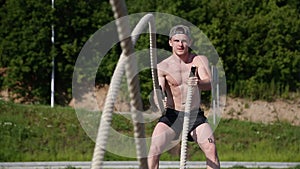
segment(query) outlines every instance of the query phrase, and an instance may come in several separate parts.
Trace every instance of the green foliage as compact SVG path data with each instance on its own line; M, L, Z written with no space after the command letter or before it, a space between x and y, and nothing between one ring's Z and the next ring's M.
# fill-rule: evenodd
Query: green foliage
M51 69L50 65L51 61L50 48L51 50L51 43L49 38L51 34L51 9L49 5L47 6L45 1L36 1L30 0L26 1L9 0L11 1L5 1L5 4L1 6L1 29L0 34L2 38L0 42L1 46L1 60L0 67L8 67L6 76L3 80L3 84L19 96L25 97L26 100L30 102L42 101L41 99L46 96L47 91L43 87L49 86L49 77ZM44 11L49 11L48 13L44 13Z
M101 26L112 20L110 7L108 2L92 0L90 1L72 1L56 0L54 9L51 8L51 2L39 0L39 1L30 0L26 1L16 0L9 0L1 3L0 15L1 19L0 32L1 37L0 44L0 68L8 68L4 77L0 78L1 89L7 88L14 94L12 98L22 97L24 102L39 103L46 103L50 98L50 80L52 68L52 59L55 59L55 81L56 101L60 104L66 104L71 98L71 84L74 65L80 50L83 45L91 35ZM51 41L51 27L53 24L55 31L55 43L53 47Z
M169 0L161 1L155 0L151 1L139 0L141 1L128 0L126 2L129 14L144 12L161 12L176 15L189 21L200 28L208 37L215 47L222 61L226 75L226 81L229 89L228 93L237 96L269 100L272 94L278 95L275 97L288 97L288 92L298 92L300 85L300 21L299 17L300 2L296 0L268 0L264 1L254 0L246 0L242 1L234 0L201 0L177 1ZM0 2L0 17L1 21L0 30L0 88L9 90L12 94L12 98L23 98L23 102L38 103L45 103L49 101L50 80L52 68L52 60L55 59L55 79L56 103L63 105L67 104L71 98L72 76L76 60L81 49L88 39L100 28L114 19L109 1L87 0L56 0L53 10L50 2L41 0L7 0ZM96 85L109 84L117 61L122 51L117 43L108 53L99 67L96 79ZM169 50L169 46L165 37L158 35L157 40L158 48ZM148 36L143 36L136 45L137 50L148 48ZM142 83L143 99L151 90L151 83ZM51 44L51 28L53 24L55 31L55 44ZM149 74L143 72L140 79L145 80L150 78ZM270 87L274 90L262 94L262 89ZM79 81L87 80L82 77Z
M299 87L300 62L299 51L295 48L299 48L299 34L297 33L300 29L299 25L299 14L294 6L291 5L292 1L287 2L278 6L276 1L244 1L240 4L233 0L231 1L222 1L214 8L218 8L224 17L216 17L212 18L212 24L208 25L206 29L209 37L212 37L212 42L215 45L220 56L224 61L224 67L229 88L234 90L237 88L243 93L250 95L260 95L261 91L251 90L258 86L261 88L275 84L276 89L289 87L289 91L296 91ZM246 96L234 92L238 96ZM230 89L229 94L233 91ZM275 90L270 92L276 93ZM257 97L263 99L263 97Z
M249 98L252 100L256 100L261 99L269 101L273 101L277 99L277 97L280 97L286 99L292 99L294 98L289 95L291 95L288 84L287 86L282 86L279 82L275 82L274 78L270 83L267 83L263 81L257 82L252 78L248 80L239 80L231 91L231 95L236 96L244 97L245 98Z
M108 23L113 19L111 15L112 13L109 3L106 1L89 0L89 1L78 0L74 1L57 0L55 3L55 11L53 16L55 19L55 28L56 34L55 41L55 49L57 50L57 54L55 55L56 67L56 90L59 93L55 96L60 104L67 104L71 98L72 76L74 69L75 63L80 51L83 46L92 35L102 26ZM109 83L109 78L111 74L102 75L102 79L106 81L101 81L102 84L106 84ZM109 67L110 71L115 67ZM111 65L108 62L107 65ZM115 60L112 61L115 63Z

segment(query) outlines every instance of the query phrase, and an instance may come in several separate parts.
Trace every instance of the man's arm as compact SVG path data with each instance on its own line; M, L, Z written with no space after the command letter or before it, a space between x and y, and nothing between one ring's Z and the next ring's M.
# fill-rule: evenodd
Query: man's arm
M153 105L152 105L154 109L152 110L155 112L159 111L161 108L165 108L166 106L166 100L165 89L166 91L165 82L165 77L164 73L161 68L161 63L157 65L157 72L159 87L160 88L155 90L157 91L154 91L152 97L151 104L155 104ZM163 105L160 104L162 103ZM161 110L163 111L165 110ZM163 113L165 112L161 112Z
M163 102L164 106L165 108L166 106L166 98L167 100L166 91L166 85L165 87L166 83L165 75L164 71L158 69L158 78L159 84L162 94L162 98L161 98Z
M203 56L198 56L196 62L197 60L198 70L198 75L200 79L199 79L198 83L198 87L202 90L211 90L211 73L209 67L209 63L207 57Z

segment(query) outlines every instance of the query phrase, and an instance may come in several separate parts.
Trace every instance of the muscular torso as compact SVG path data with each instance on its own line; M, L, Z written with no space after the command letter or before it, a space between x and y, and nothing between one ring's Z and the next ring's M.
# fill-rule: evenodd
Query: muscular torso
M201 58L198 56L190 55L189 60L186 62L182 61L181 59L177 57L172 55L160 63L158 65L158 73L160 85L162 85L167 95L167 100L166 107L174 109L180 111L184 111L188 86L188 80L191 68L193 65L197 66L199 78L209 78L208 72L207 72L206 68L201 61ZM196 86L194 91L192 100L191 109L198 109L200 105L201 100L200 89Z

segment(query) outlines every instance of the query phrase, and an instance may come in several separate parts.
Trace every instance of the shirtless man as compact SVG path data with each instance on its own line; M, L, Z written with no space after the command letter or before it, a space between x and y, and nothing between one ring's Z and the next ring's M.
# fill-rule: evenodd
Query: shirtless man
M196 142L204 153L206 158L207 168L219 169L220 165L218 157L212 129L208 123L203 111L199 108L201 100L200 90L211 90L211 77L208 60L205 56L196 55L189 53L189 47L191 44L191 37L189 28L183 25L177 25L170 30L169 39L169 44L172 48L172 55L167 58L158 64L158 80L163 92L166 93L166 114L162 116L154 129L152 136L151 144L148 157L148 161L149 169L158 169L160 155L166 147L170 145L172 140L178 139L182 130L183 121L188 84L193 85L196 90L194 90L191 106L190 124L188 140ZM197 67L196 76L194 77L189 77L190 71L193 65Z

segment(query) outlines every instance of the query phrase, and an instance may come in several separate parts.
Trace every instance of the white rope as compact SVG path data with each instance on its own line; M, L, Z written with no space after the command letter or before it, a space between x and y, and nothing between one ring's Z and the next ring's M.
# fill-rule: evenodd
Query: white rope
M189 84L188 86L186 102L185 107L184 118L183 125L182 136L181 145L180 162L180 169L184 169L186 168L187 154L187 147L188 135L190 119L191 107L192 97L194 90L194 85Z
M156 39L155 32L156 34L154 19L151 19L149 23L150 37L150 52L151 68L152 78L154 91L155 91L156 98L158 105L159 113L160 111L163 116L165 114L165 110L164 105L162 99L162 95L163 97L162 91L159 86L157 70L157 60L156 43Z
M119 38L121 41L122 54L118 63L115 71L113 75L107 96L98 131L96 141L91 168L94 169L101 169L103 162L105 150L107 143L110 125L111 125L112 115L113 109L117 94L119 90L120 84L124 70L124 65L126 65L126 68L129 69L124 56L128 56L133 53L133 47L131 42L131 38L126 38L126 35L129 35L130 31L129 24L128 20L124 19L118 19L127 15L126 5L124 1L110 0L111 5L114 13L114 17L117 19L116 22L117 29ZM127 73L127 80L129 76L133 76ZM131 103L131 105L135 103Z
M112 117L112 113L114 108L114 104L117 97L117 95L121 85L122 76L124 72L124 65L125 60L123 55L121 55L120 59L116 67L115 72L113 75L111 80L112 82L110 85L107 96L106 97L104 108L101 116L100 125L99 125L97 134L96 143L94 150L94 152L91 167L93 169L99 169L102 167L103 163L104 155L109 133Z
M157 60L156 41L156 30L154 16L151 14L146 14L139 22L136 26L134 30L132 32L132 41L135 43L142 31L146 26L147 23L149 25L150 43L150 63L152 78L153 87L155 94L158 106L158 111L162 113L163 114L165 114L165 110L164 105L162 99L162 92L159 86L157 71Z
M150 41L150 54L151 68L153 83L153 87L155 91L159 106L159 111L163 113L164 111L163 103L161 98L162 98L161 92L158 91L161 91L156 89L159 89L157 73L157 63L156 42L156 35L155 37L156 30L154 21L154 17L152 14L148 14L141 18L141 19L137 25L136 26L131 35L133 43L135 44L138 38L142 31L146 26L147 23L149 25ZM137 134L142 131L138 131L141 130L145 131L143 130L145 129L139 129L138 126L135 130L136 145L137 153L138 158L141 158L145 160L142 162L140 160L140 165L142 169L144 169L148 168L147 161L147 152L145 151L145 147L140 147L146 144L145 142L141 143L136 142L138 141L142 141L142 140L138 138L142 138ZM135 127L141 123L135 123L136 122L138 121L133 120L134 124ZM132 117L133 119L135 115L139 115L141 113L134 113L133 112ZM142 117L135 117L140 120L141 120Z
M115 101L119 90L121 85L120 85L123 73L124 73L124 63L126 66L126 74L128 82L129 89L131 97L132 112L132 117L134 125L134 133L136 140L137 157L140 163L140 168L144 169L148 169L147 160L146 143L144 138L145 138L143 119L142 114L137 111L142 109L142 103L139 95L137 95L139 92L138 79L136 79L135 73L131 73L137 71L130 69L137 65L133 57L126 57L125 50L123 50L115 71L112 78L108 93L106 99L104 109L102 115L100 124L97 135L96 144L94 151L93 159L91 168L100 168L103 164L103 160L109 132L109 128L111 124L112 114ZM157 65L156 56L156 51L153 51L153 46L157 47L156 46L156 41L152 33L155 29L153 22L154 22L154 18L152 14L148 14L142 18L131 34L132 38L132 44L135 44L138 36L141 32L146 23L149 22L150 36L150 51L151 66L155 66L155 68L152 67L151 69L156 71L156 63ZM158 85L157 78L157 73L152 73L154 83ZM121 44L122 47L128 47L126 44L122 46L122 42ZM154 89L159 87L154 85ZM123 28L117 30L125 30ZM118 27L121 26L117 24Z

